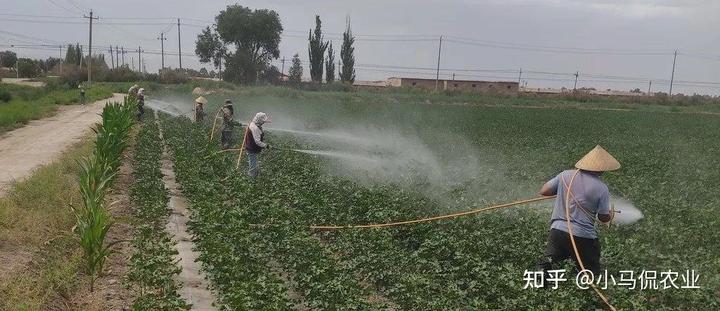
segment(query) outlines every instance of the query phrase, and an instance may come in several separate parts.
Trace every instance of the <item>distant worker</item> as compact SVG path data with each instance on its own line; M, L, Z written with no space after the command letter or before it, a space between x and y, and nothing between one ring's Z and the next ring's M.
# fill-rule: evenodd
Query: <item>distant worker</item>
M137 93L137 102L138 112L137 116L138 120L142 120L145 110L144 111L145 99L145 92L144 94L145 89L144 88L140 88Z
M233 105L231 100L226 99L224 105L222 109L222 119L223 121L221 131L221 146L223 150L231 148L234 128L236 126L241 126L241 124L234 120L234 110Z
M538 264L538 268L545 271L552 270L554 265L561 261L571 258L575 261L579 272L580 268L571 240L571 231L581 260L585 268L597 276L601 269L600 262L601 248L595 226L596 217L602 224L608 224L613 220L615 212L611 207L610 194L607 186L600 178L603 172L616 170L621 167L620 163L602 147L598 145L575 164L576 169L566 170L562 172L542 186L540 193L545 196L557 195L550 221L550 227L549 240L544 254L546 258ZM566 214L570 216L568 221Z
M128 96L132 99L137 99L138 91L139 91L139 87L136 83L135 85L131 86L128 91Z
M207 101L202 95L195 100L195 122L198 123L202 123L205 115L204 110L204 105L207 104Z
M272 122L265 112L258 112L254 117L252 121L248 126L244 139L245 150L247 154L248 162L248 175L253 178L257 177L260 172L259 159L259 155L263 148L270 148L270 145L264 142L264 133L262 129L263 124Z
M83 105L85 104L86 100L86 95L85 90L81 85L80 88L80 104Z

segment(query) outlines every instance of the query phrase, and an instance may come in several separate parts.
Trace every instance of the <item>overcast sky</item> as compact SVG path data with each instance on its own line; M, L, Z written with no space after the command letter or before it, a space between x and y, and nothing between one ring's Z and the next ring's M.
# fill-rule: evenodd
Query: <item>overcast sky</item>
M518 69L523 69L523 82L532 87L573 87L573 72L579 72L579 87L647 90L649 80L653 79L653 91L667 91L672 68L674 49L678 50L674 92L720 94L720 1L706 0L447 0L370 0L356 1L334 0L260 0L236 2L252 8L268 8L278 12L285 30L281 44L281 55L288 59L297 52L307 62L307 31L314 26L314 14L320 14L327 40L332 40L338 53L347 15L351 17L353 32L357 35L356 58L358 80L378 80L393 76L435 77L434 71L416 68L436 68L439 36L444 35L441 60L441 77L451 78L454 72L457 79L518 80ZM195 39L202 26L210 24L219 11L232 2L208 0L143 0L108 1L104 0L0 0L0 44L18 44L68 42L88 43L87 23L78 16L91 8L100 19L94 29L93 44L97 46L121 45L133 51L139 46L151 51L160 50L159 33L167 29L166 50L177 53L177 28L170 25L178 16L182 20L182 53L193 53ZM41 57L57 55L60 51L19 49L20 56ZM160 67L160 55L145 54L148 70L153 71ZM199 69L202 65L194 57L184 56L182 65ZM177 55L166 56L166 66L178 67ZM14 15L70 16L75 18L27 17ZM137 52L126 54L126 63L137 59ZM94 49L99 53L108 53L107 49ZM704 86L696 82L718 83Z

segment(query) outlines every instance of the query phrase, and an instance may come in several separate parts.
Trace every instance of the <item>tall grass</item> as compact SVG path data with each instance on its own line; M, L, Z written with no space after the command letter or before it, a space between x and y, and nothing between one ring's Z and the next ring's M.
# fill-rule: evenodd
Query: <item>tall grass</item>
M134 101L126 97L124 103L109 103L103 108L102 121L93 128L96 134L95 147L91 155L77 161L80 167L79 180L83 206L71 206L76 218L76 226L74 231L77 235L84 254L84 268L90 279L90 290L94 291L94 282L102 271L106 259L112 251L113 243L105 243L105 239L109 230L113 223L110 215L105 206L105 195L114 180L119 168L121 155L127 144L128 134L133 123L132 113L135 105Z

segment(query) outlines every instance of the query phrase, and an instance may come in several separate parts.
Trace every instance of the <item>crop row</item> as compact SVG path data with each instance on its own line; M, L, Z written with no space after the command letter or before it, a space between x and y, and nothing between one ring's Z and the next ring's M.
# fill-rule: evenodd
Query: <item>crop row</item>
M205 128L190 124L186 119L173 119L166 122L166 134L173 148L178 178L190 202L192 224L191 228L195 234L203 263L224 301L230 307L257 307L289 308L295 305L303 305L312 309L377 309L383 307L383 303L373 291L359 281L350 267L338 261L337 255L323 246L322 242L302 227L296 225L294 211L279 205L285 203L275 196L273 191L251 182L234 168L234 157L216 156L208 158L216 147L206 142ZM286 225L258 229L252 223L262 223L267 218ZM242 293L240 289L259 287L261 291L255 290Z
M170 211L167 205L169 199L167 190L164 185L161 169L162 143L160 139L158 125L150 118L145 118L138 136L134 162L134 177L135 181L131 189L131 197L134 207L135 230L132 242L134 253L130 258L129 269L127 280L130 288L136 291L136 298L132 306L134 310L186 310L190 307L178 293L180 285L172 279L182 270L176 265L175 256L178 254L171 236L164 230Z

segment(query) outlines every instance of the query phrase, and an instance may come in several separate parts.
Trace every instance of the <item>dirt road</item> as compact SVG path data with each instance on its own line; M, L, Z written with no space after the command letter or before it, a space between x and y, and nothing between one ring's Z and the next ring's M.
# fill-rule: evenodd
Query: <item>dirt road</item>
M98 101L88 105L61 106L57 114L51 117L32 121L24 127L0 135L0 196L4 196L13 182L22 180L30 174L37 167L50 163L69 146L78 141L85 135L91 131L89 126L100 120L99 114L107 101L123 101L123 94L114 94L112 98Z

